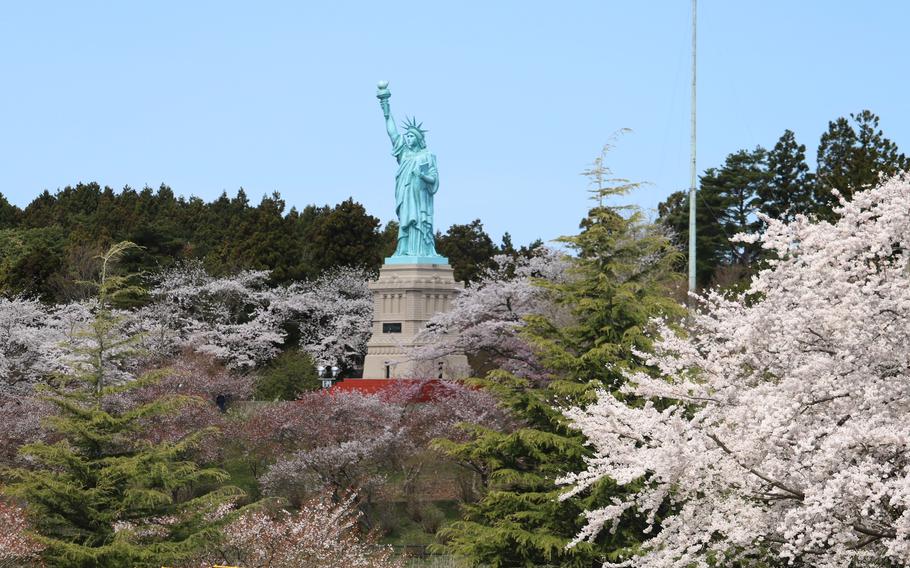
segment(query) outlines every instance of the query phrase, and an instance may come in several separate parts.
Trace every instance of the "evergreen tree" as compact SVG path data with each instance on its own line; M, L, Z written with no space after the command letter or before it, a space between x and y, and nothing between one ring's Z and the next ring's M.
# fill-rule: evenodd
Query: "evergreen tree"
M704 288L712 282L717 268L721 264L726 245L726 238L722 224L718 222L718 212L723 210L723 202L720 195L708 188L702 187L696 194L696 284L698 288ZM673 193L663 202L658 205L658 223L669 229L671 239L678 250L687 252L679 257L676 267L679 272L683 273L687 271L687 257L689 233L689 191L679 191Z
M596 503L607 505L618 490L614 484L606 480L584 495L560 501L555 480L591 455L583 436L569 427L559 408L571 403L582 405L594 399L597 389L616 390L623 382L623 370L645 368L634 352L651 347L645 330L651 317L677 314L681 308L669 298L668 290L678 278L672 267L679 257L662 230L645 222L639 210L603 205L593 208L582 223L580 235L561 239L578 253L573 276L565 283L548 285L555 301L566 306L574 319L567 325L536 316L529 319L527 333L544 365L552 371L552 379L541 386L499 371L478 382L491 390L523 425L509 434L473 427L473 438L465 443L441 441L438 446L464 465L479 473L489 487L478 503L466 506L464 518L440 531L447 549L468 559L474 564L498 567L555 565L573 567L594 567L637 545L644 525L640 519L629 518L617 532L571 548L565 548L585 522L582 511ZM605 170L595 196L601 201L627 192L636 187L622 180L609 180Z
M809 170L805 154L806 146L797 143L793 132L788 129L783 134L768 155L768 170L770 177L767 184L762 184L758 189L758 211L772 218L791 222L797 214L809 214L813 208L813 192L814 176Z
M111 208L118 213L112 215L110 221L104 219L104 209L98 212L98 221L114 229L110 234L109 242L125 238L139 245L138 253L124 260L127 267L133 271L154 271L162 265L169 265L180 256L188 241L192 240L192 234L196 220L185 221L180 217L185 204L176 199L170 187L162 184L155 194L148 186L142 190L131 214L127 213L116 205L117 198L113 196ZM105 188L100 201L103 208L109 188ZM134 218L132 225L124 225L130 217Z
M455 280L469 285L477 280L483 271L490 266L490 261L499 251L489 235L485 232L481 219L476 219L468 224L453 224L444 235L437 233L436 238L436 245L438 253L448 258L450 264L453 268Z
M399 228L399 223L393 220L386 223L386 224L382 230L382 252L381 257L384 259L393 255L397 247L397 240Z
M300 241L288 230L292 220L284 216L285 202L276 191L270 196L264 196L258 206L245 215L238 233L244 236L242 240L237 240L234 245L230 264L239 268L271 270L270 280L283 283L304 277L299 272L303 251Z
M831 190L837 190L843 197L850 199L855 192L872 187L877 184L881 176L888 177L907 170L910 166L910 158L899 152L896 144L884 136L879 126L879 117L867 109L850 116L850 120L843 117L829 123L828 130L821 136L817 157L817 181L816 190L817 212L820 218L831 219L833 215L831 208L838 203Z
M222 228L219 241L213 244L213 248L207 258L207 264L214 274L224 275L242 270L244 267L237 249L240 243L251 241L254 228L249 220L250 210L248 198L242 186L234 197L217 203L218 214L210 221L221 224Z
M707 169L700 179L700 187L696 194L696 283L699 288L715 285L725 286L737 283L753 266L759 252L756 247L731 241L731 237L742 232L754 232L760 227L754 213L759 202L758 195L766 191L771 176L767 167L767 151L760 147L750 151L744 150L728 155L722 167ZM680 250L688 251L689 217L688 193L680 191L673 194L658 206L659 222L672 231L674 242ZM678 271L685 271L687 265L684 257L677 266Z
M196 229L194 233L194 245L196 257L205 259L205 265L212 274L221 274L219 254L222 243L231 239L230 229L227 225L231 199L224 190L218 198L207 204L203 203L199 209L200 215L196 220Z
M497 254L506 255L516 258L531 258L539 248L544 246L542 239L536 239L527 245L522 245L519 249L515 249L510 232L504 232L502 239L502 243L499 245Z
M382 264L386 243L379 228L381 223L379 219L368 214L363 205L350 198L332 208L326 206L322 208L307 207L301 216L301 222L305 223L303 247L305 247L304 256L308 278L316 278L333 267L359 267L377 271Z
M51 301L55 299L53 280L54 275L60 273L64 267L66 235L63 229L57 225L43 228L0 230L0 291L9 295L24 294L37 296L45 301Z
M770 177L767 166L767 151L760 146L751 151L744 150L728 155L723 166L719 169L709 168L701 178L701 188L704 192L718 196L723 209L713 212L716 222L721 224L726 248L722 253L721 262L729 266L750 267L757 258L759 249L754 245L733 242L730 238L739 233L751 233L757 231L759 226L755 213L758 202L758 195L765 191Z
M255 384L254 396L256 400L271 401L283 400L290 401L298 399L303 393L320 389L322 384L311 356L304 352L294 349L289 349L278 356L264 369L260 372Z
M0 194L0 230L14 228L18 226L21 218L22 212L19 208L9 203L9 202L4 195Z
M27 228L39 228L50 227L56 223L56 207L57 199L47 190L43 190L24 210L22 216L22 225Z
M205 432L199 432L172 444L143 441L141 433L148 422L182 407L189 400L165 397L146 404L129 404L129 393L156 380L151 374L121 384L117 362L134 355L132 346L137 338L123 334L123 321L110 307L123 294L132 296L138 291L129 284L129 278L112 273L113 264L136 245L126 242L113 246L102 258L98 295L93 321L72 347L74 375L62 377L59 385L44 396L58 411L48 422L59 442L26 444L21 451L32 460L32 467L11 472L6 490L26 503L44 549L43 556L49 567L86 568L158 567L183 560L219 534L215 521L210 520L219 506L242 495L237 489L222 484L228 477L222 470L201 468L183 456Z

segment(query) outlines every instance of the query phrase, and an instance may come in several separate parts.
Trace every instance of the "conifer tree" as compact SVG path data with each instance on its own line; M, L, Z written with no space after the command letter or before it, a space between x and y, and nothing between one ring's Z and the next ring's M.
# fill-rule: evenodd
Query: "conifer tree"
M469 286L477 282L485 270L490 267L492 257L498 253L497 247L484 229L480 219L475 219L469 224L453 224L445 234L437 232L436 239L436 247L440 254L448 258L454 272L455 281L464 282Z
M850 121L843 116L829 123L828 129L822 136L818 147L816 196L818 217L831 220L834 216L832 209L838 202L831 190L835 190L849 200L855 192L873 187L879 183L881 177L889 177L907 170L910 166L910 158L899 152L896 144L885 136L879 126L880 118L867 109L855 114L850 114Z
M508 434L474 427L472 440L464 444L441 440L437 446L485 479L488 489L479 502L466 506L464 518L440 531L446 548L476 564L497 567L554 565L572 567L591 567L613 558L639 543L642 522L631 518L618 532L566 549L575 529L586 522L581 512L595 503L608 504L618 489L606 480L584 495L561 501L555 480L590 454L583 437L571 429L558 408L593 401L598 388L614 391L623 383L623 369L643 369L635 350L648 350L651 344L645 330L650 317L675 314L681 309L670 298L668 288L678 279L672 268L678 254L660 229L645 222L639 210L600 204L582 221L580 235L561 239L577 252L573 279L548 286L554 300L567 306L574 319L566 326L535 316L528 320L527 333L545 366L551 370L553 378L541 387L500 371L480 381L524 426ZM594 197L602 202L631 190L637 185L609 177L609 171L602 167Z
M717 222L716 212L723 210L721 196L703 187L696 194L697 203L696 212L696 281L698 288L703 288L712 282L715 270L720 266L726 240L722 225ZM689 234L689 198L688 191L676 191L663 202L658 205L658 223L668 230L672 241L678 250L687 250ZM687 269L687 259L682 255L677 263L677 270L683 274Z
M768 155L768 170L770 177L769 182L758 188L758 210L769 217L790 223L797 214L807 214L811 212L813 201L813 191L814 175L810 171L806 162L805 145L797 143L793 131L787 129L783 134Z
M759 221L755 214L758 204L758 196L767 186L770 176L767 167L767 151L759 145L753 150L742 150L728 155L722 168L709 168L701 178L701 192L718 196L722 209L711 211L714 222L720 225L723 247L717 252L719 263L715 267L712 285L726 287L738 285L753 271L761 249L755 244L736 241L732 238L737 234L755 232L759 227Z
M304 261L307 266L307 276L314 279L324 272L336 267L358 267L373 271L378 270L383 261L382 255L386 244L380 229L381 221L368 213L362 204L349 198L333 207L325 206L321 208L306 207L300 219L306 226L303 232Z
M9 203L6 197L0 194L0 230L16 227L19 223L20 219L22 215L22 211L17 207Z
M767 151L760 146L752 150L741 150L728 155L720 168L708 168L700 179L700 187L696 195L696 280L699 287L733 284L749 270L758 256L758 248L731 241L731 237L740 232L752 232L758 228L758 221L754 214L759 202L758 196L767 189L770 177L767 166ZM687 192L676 192L659 205L659 222L674 231L674 243L684 251L688 240L689 220L689 205ZM733 267L733 277L723 274L724 270ZM684 261L677 269L685 270Z
M10 471L7 491L25 502L44 549L43 555L48 567L89 568L156 567L181 561L218 534L215 518L218 507L241 496L239 489L224 485L228 475L221 470L201 468L183 455L205 432L200 432L173 443L150 444L139 436L144 425L191 402L184 398L162 398L146 404L130 404L128 391L152 383L156 376L124 377L117 363L135 354L136 337L123 333L124 322L110 306L119 296L136 294L129 277L112 272L117 260L137 245L125 241L110 248L101 258L101 271L93 321L72 347L74 371L45 392L45 399L58 410L48 423L59 442L29 444L20 451L32 460L32 468Z

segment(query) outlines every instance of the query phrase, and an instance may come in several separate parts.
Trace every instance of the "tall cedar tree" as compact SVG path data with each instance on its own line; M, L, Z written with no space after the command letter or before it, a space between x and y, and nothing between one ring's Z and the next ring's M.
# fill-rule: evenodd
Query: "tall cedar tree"
M58 226L36 228L23 228L0 230L0 291L9 296L20 294L33 294L46 301L55 300L56 294L53 284L54 276L63 270L65 259L65 231Z
M709 168L700 179L700 187L696 194L696 281L699 288L720 284L729 284L727 273L732 268L736 275L732 280L737 280L744 275L757 257L758 248L733 242L729 239L739 232L751 232L758 228L757 219L754 214L759 191L764 191L770 176L767 169L767 151L758 147L751 151L744 150L728 155L723 166L719 168ZM681 250L687 250L689 227L689 205L687 192L676 192L658 206L659 222L672 231L674 244ZM678 263L677 269L685 270L685 259Z
M755 262L759 257L760 248L754 244L737 242L732 239L738 233L751 233L759 230L759 221L755 214L759 195L767 185L770 177L767 166L767 151L760 146L752 150L741 150L727 156L722 168L709 168L701 178L701 191L709 195L716 195L721 210L709 209L714 222L720 225L724 247L717 252L719 263L715 268L712 284L724 287L742 282L755 268Z
M815 176L810 171L806 160L806 146L797 143L794 133L789 129L784 132L768 155L767 166L769 176L768 183L762 184L758 189L758 210L770 218L791 222L798 214L809 215L813 210L813 190Z
M857 114L850 114L850 120L843 117L829 123L828 129L821 137L817 155L816 214L823 219L832 220L834 215L831 208L837 204L837 198L831 193L836 189L843 197L850 199L855 192L878 185L881 176L888 177L910 169L910 158L899 152L896 144L884 136L879 126L880 118L869 110L864 110Z
M13 228L19 225L22 214L21 210L17 207L9 203L6 197L0 194L0 230Z
M123 322L110 307L120 294L136 295L126 276L111 274L114 263L136 245L125 242L113 246L102 258L95 318L73 351L82 361L74 375L61 378L60 386L46 392L44 398L58 410L48 424L60 440L53 444L37 443L24 446L21 451L33 461L33 467L9 472L10 483L4 490L25 501L44 548L44 559L49 567L88 568L157 567L182 560L218 535L218 526L210 517L217 507L242 496L240 490L224 484L228 476L222 470L201 468L184 458L186 450L199 441L202 431L174 443L155 444L141 440L140 431L145 423L192 402L186 398L167 398L136 406L121 404L126 393L156 380L152 374L119 385L114 379L114 362L130 355L136 338L121 334Z
M306 223L303 235L304 256L309 278L316 278L325 271L341 266L362 268L378 271L383 261L382 255L385 249L380 220L368 214L361 204L350 198L332 208L327 205L321 208L306 207L300 220Z
M471 442L437 441L438 447L466 466L481 474L488 490L478 503L465 506L464 518L439 531L448 551L466 557L472 564L505 567L555 565L580 568L597 566L636 546L644 526L641 520L630 518L617 533L601 535L595 542L565 548L585 522L582 512L596 504L607 505L619 489L609 481L602 482L585 495L562 501L555 480L591 456L585 438L569 427L559 408L593 401L598 388L614 391L623 383L624 370L644 368L633 350L647 351L652 343L644 331L651 317L679 315L681 308L671 300L668 290L679 278L672 268L679 255L659 227L646 223L638 209L601 205L591 209L579 235L561 239L578 254L573 269L575 277L565 284L548 285L555 301L569 306L575 321L562 327L541 317L530 318L526 332L553 378L542 387L499 371L478 382L490 391L524 424L516 432L502 433L474 427ZM595 198L602 201L629 192L637 185L611 178L601 162Z

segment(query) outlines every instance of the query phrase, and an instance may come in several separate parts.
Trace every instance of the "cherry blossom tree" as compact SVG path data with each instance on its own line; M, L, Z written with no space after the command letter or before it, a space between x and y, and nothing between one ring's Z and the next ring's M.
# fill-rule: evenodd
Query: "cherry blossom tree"
M398 418L400 407L373 396L356 393L339 393L331 395L321 392L304 395L295 405L306 411L291 414L299 420L294 429L298 434L296 451L282 456L273 464L259 481L266 494L284 497L296 504L327 487L337 494L353 491L359 493L361 498L369 500L372 493L384 480L383 464L391 449L403 434Z
M840 203L837 222L812 222L801 215L788 224L768 219L764 235L739 237L760 243L772 258L743 294L731 298L715 292L705 295L685 337L660 324L656 354L647 357L656 374L634 373L620 393L602 391L596 404L566 412L596 450L586 470L561 480L572 486L567 495L585 491L599 480L609 477L630 492L605 507L587 512L588 525L575 542L618 529L619 520L637 511L647 522L650 536L637 555L611 566L662 568L783 564L835 568L908 565L910 553L910 351L910 182L895 178Z
M90 307L89 303L77 303L48 307L35 300L22 297L0 298L0 394L28 395L34 385L57 373L65 372L71 362L65 355L62 343L75 340L78 331L83 328L89 319Z
M33 382L36 375L47 374L54 370L52 363L44 355L39 347L46 342L46 330L44 325L47 315L40 302L17 297L12 299L0 298L0 377L4 391L22 391L26 384Z
M287 331L296 328L300 347L318 363L352 367L362 362L370 332L373 302L367 283L368 275L365 271L351 268L340 268L329 272L313 282L296 283L288 286L268 286L268 271L244 271L232 276L215 277L207 273L201 263L187 263L163 272L151 292L154 301L136 314L136 331L143 332L143 346L151 352L171 354L188 347L223 360L231 369L248 370L260 366L275 357L288 340Z
M520 333L528 315L541 315L554 322L567 317L553 301L542 282L560 282L568 277L569 260L564 253L541 246L531 256L496 255L492 260L493 267L485 271L478 282L460 293L453 302L452 310L434 315L417 339L419 345L412 355L419 361L433 361L452 354L463 353L487 359L489 367L502 369L524 378L541 378L545 373L538 363L533 350Z
M198 444L188 449L188 454L200 463L211 463L222 456L234 437L235 423L219 408L219 401L223 404L248 399L252 392L253 377L248 374L233 373L212 357L186 349L166 362L166 367L151 369L157 379L119 394L120 403L130 408L175 396L183 397L185 401L179 412L158 416L145 421L140 431L142 439L154 444L165 442L176 443L195 432L204 431L208 433Z
M298 511L252 511L244 514L225 528L223 540L202 564L195 565L209 567L215 562L252 568L400 568L403 562L394 558L391 547L378 545L374 536L362 534L358 529L359 513L351 496L335 504L324 497L307 501Z
M24 510L0 499L0 568L22 568L26 566L38 566L38 560L42 547L38 541L29 534L29 525Z
M33 396L9 395L0 395L0 422L3 426L0 430L0 469L14 465L19 466L24 465L22 458L18 455L19 449L27 444L48 440L49 434L42 426L42 421L49 417L52 412L51 406L45 402Z
M328 366L336 365L343 368L351 368L361 365L366 352L366 345L370 337L373 312L373 296L368 286L369 272L359 268L341 267L328 272L315 281L289 286L282 301L276 307L286 320L296 326L300 333L299 346L306 352L311 355L315 363Z
M207 273L200 262L180 265L159 275L157 285L149 292L154 301L139 312L140 329L147 338L147 346L160 352L174 352L185 346L225 361L232 369L250 369L263 363L276 356L285 338L280 319L270 306L279 296L267 284L268 271L244 271L229 277L214 277Z
M511 424L506 412L500 409L490 394L453 383L436 383L430 400L421 401L422 381L406 382L375 395L342 392L330 394L319 392L305 395L298 402L262 408L242 427L245 447L266 459L271 450L275 460L259 481L265 493L286 498L296 503L328 486L336 495L354 491L364 500L368 501L390 472L397 472L406 493L413 488L429 460L439 459L439 455L429 450L431 441L441 437L461 439L467 435L458 426L466 423L488 428L505 428Z

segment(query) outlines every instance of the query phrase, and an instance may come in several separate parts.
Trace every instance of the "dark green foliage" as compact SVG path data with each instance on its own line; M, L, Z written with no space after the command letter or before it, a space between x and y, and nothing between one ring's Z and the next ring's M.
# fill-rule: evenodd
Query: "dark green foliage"
M14 206L9 203L5 196L0 193L0 230L14 228L19 225L22 216L22 212L19 208Z
M382 248L381 257L384 259L393 255L396 250L399 226L398 221L388 221L382 231Z
M43 398L57 409L47 423L57 442L27 444L20 451L32 460L29 468L8 472L5 491L24 501L44 547L44 559L50 568L94 568L155 567L180 561L218 537L218 524L207 517L219 506L242 495L237 489L222 484L228 477L222 470L200 467L185 457L187 452L206 432L200 432L175 442L155 443L143 440L145 431L159 416L178 411L194 400L177 397L158 399L146 404L131 403L129 393L156 380L152 374L124 383L119 382L117 362L133 355L132 346L137 338L123 334L123 322L110 308L120 295L134 296L139 292L130 286L131 278L112 272L114 262L136 245L121 242L102 257L97 307L89 329L79 334L70 349L80 362L74 375L61 377L58 387L46 390Z
M379 219L368 214L362 205L350 198L331 209L327 206L321 208L307 207L299 219L304 223L303 238L306 264L310 277L314 277L331 268L343 266L354 267L363 267L377 271L381 265L387 248L387 242L379 228L381 224Z
M715 271L723 264L724 254L728 247L728 240L722 223L717 222L725 206L720 195L710 191L698 191L696 198L696 282L699 289L713 282ZM689 227L689 191L680 191L672 194L658 206L658 222L670 230L672 240L679 251L688 251ZM687 257L680 257L677 263L677 270L683 274L687 271Z
M481 219L476 219L468 224L453 224L444 235L437 233L436 238L436 247L438 252L449 259L449 263L454 268L454 280L468 284L477 281L484 270L489 268L491 260L499 251L488 234L484 231Z
M717 263L712 277L713 283L722 286L729 286L744 280L755 267L754 263L759 257L760 248L755 244L734 241L733 237L740 233L755 233L759 228L759 221L755 215L760 191L764 193L771 177L767 167L767 151L759 146L751 151L742 150L728 155L722 168L709 168L701 178L701 195L707 203L709 198L719 205L719 209L706 206L714 224L719 225L719 231L715 229L715 234L719 233L724 237L720 240L724 246L713 250L711 260Z
M759 248L728 240L739 232L761 230L762 224L755 215L757 211L773 218L790 221L799 213L831 221L837 200L831 193L833 188L848 198L856 191L874 186L881 176L890 176L910 168L910 158L899 152L895 143L884 137L877 115L865 110L857 114L830 122L827 132L822 135L818 149L817 172L812 174L806 161L805 146L797 143L793 132L787 129L770 152L758 147L753 151L741 150L728 156L723 166L707 169L701 178L696 205L696 280L698 288L739 286L755 271L762 256ZM674 241L681 250L688 251L688 192L676 192L658 206L659 222L673 231ZM688 267L684 259L676 268L684 273Z
M0 230L0 289L8 294L22 294L33 295L46 300L53 300L56 296L53 277L63 271L65 254L66 238L64 230L57 226L42 228L29 228Z
M583 511L606 504L617 489L612 483L604 482L585 495L563 501L558 500L563 490L556 486L555 480L569 472L585 469L583 458L591 455L582 436L568 427L565 419L555 407L566 403L559 393L570 384L577 395L584 390L589 397L600 381L586 386L573 381L564 381L562 387L540 388L505 373L495 372L477 383L496 395L502 405L524 421L524 426L513 433L502 433L473 427L473 440L462 444L439 440L436 447L466 467L479 473L486 482L487 492L477 503L465 505L463 519L443 528L439 534L449 552L465 557L474 565L498 567L541 566L594 567L608 559L617 560L621 554L637 546L644 524L630 516L616 534L601 534L594 543L584 542L570 549L565 547L585 525Z
M787 129L768 154L767 167L770 179L758 188L758 210L769 217L785 221L792 221L797 214L809 215L813 208L813 190L815 176L810 171L806 161L805 146L797 143L793 132Z
M817 160L816 211L819 217L829 219L833 216L831 209L838 203L831 191L836 190L845 198L850 199L854 192L871 187L877 183L880 176L891 176L910 168L910 160L903 153L899 153L896 144L884 136L879 126L880 118L868 110L864 110L859 113L850 115L850 121L843 116L829 123L827 131L822 135L818 148Z
M223 271L236 271L244 269L268 269L273 271L271 277L273 282L286 282L302 278L301 268L303 248L299 239L289 238L285 231L289 229L296 219L296 210L288 216L284 215L285 203L278 193L274 193L270 196L264 196L256 208L243 205L235 200L230 209L231 215L230 237L224 240L221 247L216 249Z
M261 371L255 385L254 396L256 400L272 401L279 400L296 400L301 394L321 388L321 383L311 357L307 354L295 349L284 352L272 361L265 369Z
M119 192L97 183L82 183L51 193L45 190L21 212L0 196L0 244L6 245L0 252L0 294L28 293L38 295L44 300L63 302L87 298L88 290L80 284L97 268L97 256L114 242L128 240L142 247L128 253L120 262L130 272L151 273L183 260L202 260L209 273L220 276L246 269L270 270L272 285L317 278L325 271L341 266L364 267L375 272L395 250L398 224L391 220L383 229L379 219L368 214L362 205L350 198L334 206L312 206L286 211L286 203L278 193L263 196L258 205L253 205L242 187L233 198L224 193L209 204L196 197L178 197L167 185L137 191L128 186ZM452 254L457 275L473 278L498 250L492 243L478 220L469 225L456 225L447 232L459 243ZM517 252L529 250L523 246Z
M537 249L544 246L542 239L537 239L533 241L528 245L523 245L517 249L514 246L510 233L505 232L502 238L502 242L499 247L498 254L511 256L516 258L521 257L528 258L532 257Z
M500 567L553 565L575 567L593 567L635 548L641 539L642 522L630 517L614 535L606 531L594 542L565 548L585 524L581 511L606 505L619 489L606 481L584 495L561 501L556 478L584 468L584 458L591 455L583 437L569 426L558 408L593 401L597 389L616 389L623 381L622 370L643 368L632 349L648 350L651 343L645 332L650 318L660 315L676 316L681 310L667 292L679 279L672 269L679 256L661 230L645 222L639 210L598 205L589 212L579 235L561 239L577 253L572 277L565 283L547 285L555 302L563 305L572 316L570 323L557 323L541 317L530 317L526 333L545 367L552 371L552 379L542 386L496 371L479 382L523 423L517 431L505 433L473 428L470 442L439 441L437 446L485 480L488 490L479 502L466 507L464 519L444 528L440 534L448 550L468 558L473 564ZM600 179L596 197L605 200L635 187L622 180Z

